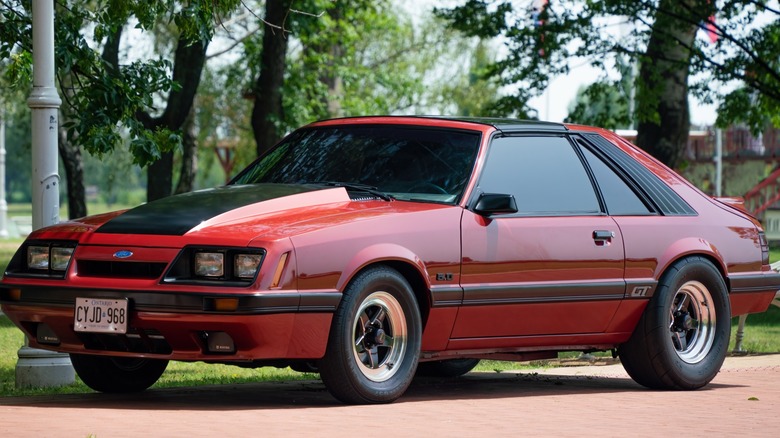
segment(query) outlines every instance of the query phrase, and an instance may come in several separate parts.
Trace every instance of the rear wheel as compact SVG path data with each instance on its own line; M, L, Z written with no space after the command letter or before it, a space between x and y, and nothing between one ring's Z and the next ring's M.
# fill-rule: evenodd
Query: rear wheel
M619 348L620 359L629 375L640 384L655 389L697 389L709 383L719 371L726 356L730 334L730 306L726 286L719 272L712 263L701 257L690 257L675 262L662 277L657 289L629 341Z
M420 354L421 336L421 318L415 297L407 281L396 271L387 267L376 267L358 274L348 287L334 316L325 357L319 363L320 375L328 390L338 399L346 403L383 403L392 402L402 395L412 381Z
M71 361L77 374L86 385L97 391L111 393L120 393L139 392L145 390L156 382L164 372L168 364L167 360L120 357L96 356L90 355L70 354Z

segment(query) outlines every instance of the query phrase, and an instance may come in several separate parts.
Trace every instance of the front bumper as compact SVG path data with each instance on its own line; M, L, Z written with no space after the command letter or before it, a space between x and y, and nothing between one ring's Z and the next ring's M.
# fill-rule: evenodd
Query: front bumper
M32 347L70 353L153 358L188 361L193 360L227 362L239 362L282 359L316 359L324 355L333 312L341 298L338 292L302 293L286 291L231 295L181 292L96 290L37 287L18 287L3 285L0 289L0 302L5 313L26 335ZM74 331L74 309L76 297L99 298L128 298L129 317L127 334L86 333ZM229 336L235 347L230 351L210 351L208 338L216 333ZM214 301L223 298L234 298L238 300L237 309L230 311L215 310Z

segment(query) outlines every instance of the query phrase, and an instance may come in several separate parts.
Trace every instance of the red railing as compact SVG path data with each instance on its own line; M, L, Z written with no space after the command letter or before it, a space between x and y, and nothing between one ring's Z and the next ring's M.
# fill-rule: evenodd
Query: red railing
M722 157L724 161L741 161L758 159L767 161L780 160L780 128L768 127L759 135L753 135L746 126L732 126L723 131ZM684 155L686 160L692 162L711 162L715 156L715 132L713 128L702 130L691 130ZM620 130L617 133L631 142L635 142L636 136L636 131Z
M774 171L746 193L744 197L745 201L745 205L748 210L757 217L761 217L766 210L773 205L780 202L780 166L774 170Z

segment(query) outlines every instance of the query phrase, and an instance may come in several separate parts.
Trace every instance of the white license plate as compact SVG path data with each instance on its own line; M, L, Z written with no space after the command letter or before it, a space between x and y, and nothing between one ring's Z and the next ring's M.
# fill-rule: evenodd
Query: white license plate
M124 334L127 330L127 322L129 318L128 309L128 299L122 299L80 298L76 298L74 313L74 330L78 332L87 332L110 333Z

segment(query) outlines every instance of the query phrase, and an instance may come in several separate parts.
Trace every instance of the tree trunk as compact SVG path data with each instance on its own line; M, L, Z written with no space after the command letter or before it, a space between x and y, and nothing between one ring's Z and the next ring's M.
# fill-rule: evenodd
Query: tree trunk
M285 64L288 42L284 29L285 21L293 0L266 0L266 8L265 21L282 29L266 26L263 37L263 47L261 57L260 73L256 82L254 92L255 99L252 115L252 126L255 138L258 155L262 155L281 139L282 135L279 131L277 123L283 119L282 94L282 87L284 82Z
M180 85L180 89L171 91L168 97L166 108L161 116L157 118L152 118L147 114L140 114L138 118L148 130L163 127L173 131L180 131L192 108L206 58L207 42L197 41L193 42L181 36L178 42L174 60L173 79ZM147 170L147 201L151 201L169 196L172 192L173 170L173 151L162 153L161 159L149 166Z
M709 8L696 8L701 0L661 0L658 8L645 55L642 60L638 81L637 112L638 126L636 144L664 163L673 168L681 163L688 139L690 125L688 101L688 79L695 36L699 28L698 23L710 14ZM692 16L694 9L700 17Z
M60 128L58 134L58 148L65 172L67 192L68 214L68 219L73 219L87 216L86 197L84 183L84 179L83 162L80 148L78 145L68 142L66 132L64 128Z
M147 167L147 201L151 201L167 197L171 195L172 187L173 152L165 152L161 154L161 158Z
M329 117L343 117L343 112L341 102L344 93L343 84L343 79L339 74L336 65L345 55L345 50L343 45L340 41L332 43L328 50L329 55L328 68L321 80L327 87L327 108ZM341 4L335 7L328 9L328 14L334 23L340 23L343 19Z
M178 194L193 191L195 180L197 173L197 142L193 133L194 123L194 112L192 109L184 124L182 132L183 140L182 162L181 163L179 180L174 193Z

